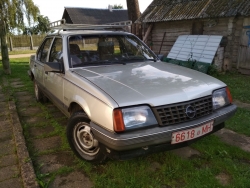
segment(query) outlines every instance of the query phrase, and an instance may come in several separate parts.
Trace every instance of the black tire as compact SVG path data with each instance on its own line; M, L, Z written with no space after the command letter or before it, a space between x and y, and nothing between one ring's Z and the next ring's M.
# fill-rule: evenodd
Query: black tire
M43 94L36 82L34 78L34 87L35 97L37 102L43 102Z
M35 97L37 102L45 103L48 102L48 99L43 93L37 84L37 83L34 78L34 87Z
M89 124L90 121L84 112L77 112L72 114L69 120L67 128L67 138L70 146L76 155L80 158L95 164L102 163L106 159L105 148L98 140L96 140L91 130L91 128Z

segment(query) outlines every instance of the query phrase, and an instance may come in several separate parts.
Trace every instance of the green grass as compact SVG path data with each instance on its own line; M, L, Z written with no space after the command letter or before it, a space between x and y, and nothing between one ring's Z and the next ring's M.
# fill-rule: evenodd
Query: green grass
M40 187L49 187L50 182L54 180L59 175L65 175L74 171L83 171L91 180L96 188L101 188L105 187L112 188L143 188L182 187L186 188L225 187L231 188L238 187L249 187L250 183L250 157L249 152L246 152L234 146L230 146L221 141L215 135L211 135L200 140L191 146L201 153L188 159L179 157L172 152L164 152L125 161L109 160L104 164L100 165L92 165L75 157L73 166L64 166L48 174L42 174L40 165L35 165L35 170ZM68 145L65 133L65 127L58 124L56 120L49 114L50 110L44 105L37 103L31 104L41 108L43 113L38 115L46 116L54 130L50 135L42 135L43 137L58 135L62 138L62 146L54 150L48 150L38 153L36 148L29 148L29 150L33 163L36 164L37 157L43 155L66 151L73 154ZM246 102L250 101L246 90L248 77L236 74L228 74L216 76L228 84L234 97L239 100ZM28 57L21 59L12 59L11 64L12 74L9 76L4 76L8 79L13 79L20 78L26 86L19 89L10 88L13 92L25 90L33 94L33 85L27 74L28 66ZM248 125L250 121L250 111L239 108L235 116L228 121L226 126L231 129L245 134L249 136L250 132ZM46 126L42 121L35 125L23 124L25 137L29 147L30 147L30 138L27 130L31 127L42 126ZM222 186L216 178L220 174L225 174L228 178L228 185ZM1 63L0 70L2 70ZM0 84L2 79L0 78Z
M238 107L236 114L229 120L226 123L226 127L236 132L250 136L250 110L244 109L245 108L240 108Z
M22 54L29 54L36 53L36 50L19 50L15 51L9 51L9 55L13 55Z

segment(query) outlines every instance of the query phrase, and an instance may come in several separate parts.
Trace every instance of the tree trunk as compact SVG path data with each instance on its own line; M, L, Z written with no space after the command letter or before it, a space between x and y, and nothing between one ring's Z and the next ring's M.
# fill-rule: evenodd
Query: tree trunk
M139 17L140 16L140 12L138 0L127 0L127 4L128 14L129 20L130 20L134 23Z
M2 57L3 69L5 74L11 74L11 72L9 60L8 48L7 46L6 39L7 35L6 31L5 24L6 23L2 22L0 24L0 31L1 47L1 53Z

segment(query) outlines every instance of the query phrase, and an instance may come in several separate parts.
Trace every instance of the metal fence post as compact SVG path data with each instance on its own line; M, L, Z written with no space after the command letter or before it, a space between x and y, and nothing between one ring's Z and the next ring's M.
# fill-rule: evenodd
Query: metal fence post
M9 45L10 51L13 51L13 47L12 40L11 36L9 36L9 40L10 46Z
M33 50L33 42L32 35L30 35L30 50Z

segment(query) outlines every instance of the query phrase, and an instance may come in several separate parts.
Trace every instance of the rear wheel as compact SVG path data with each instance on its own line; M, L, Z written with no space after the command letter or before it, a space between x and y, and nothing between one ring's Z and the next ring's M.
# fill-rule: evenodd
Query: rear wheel
M37 102L42 102L43 96L42 92L38 86L36 81L34 79L34 87L35 97Z
M77 156L87 161L94 163L100 163L104 161L106 159L105 150L104 146L96 139L91 130L91 128L89 124L90 120L89 120L84 112L77 112L73 114L72 114L67 127L67 136L70 146Z
M41 102L45 103L48 102L48 99L43 93L37 84L37 83L34 78L34 87L35 97L37 102Z

